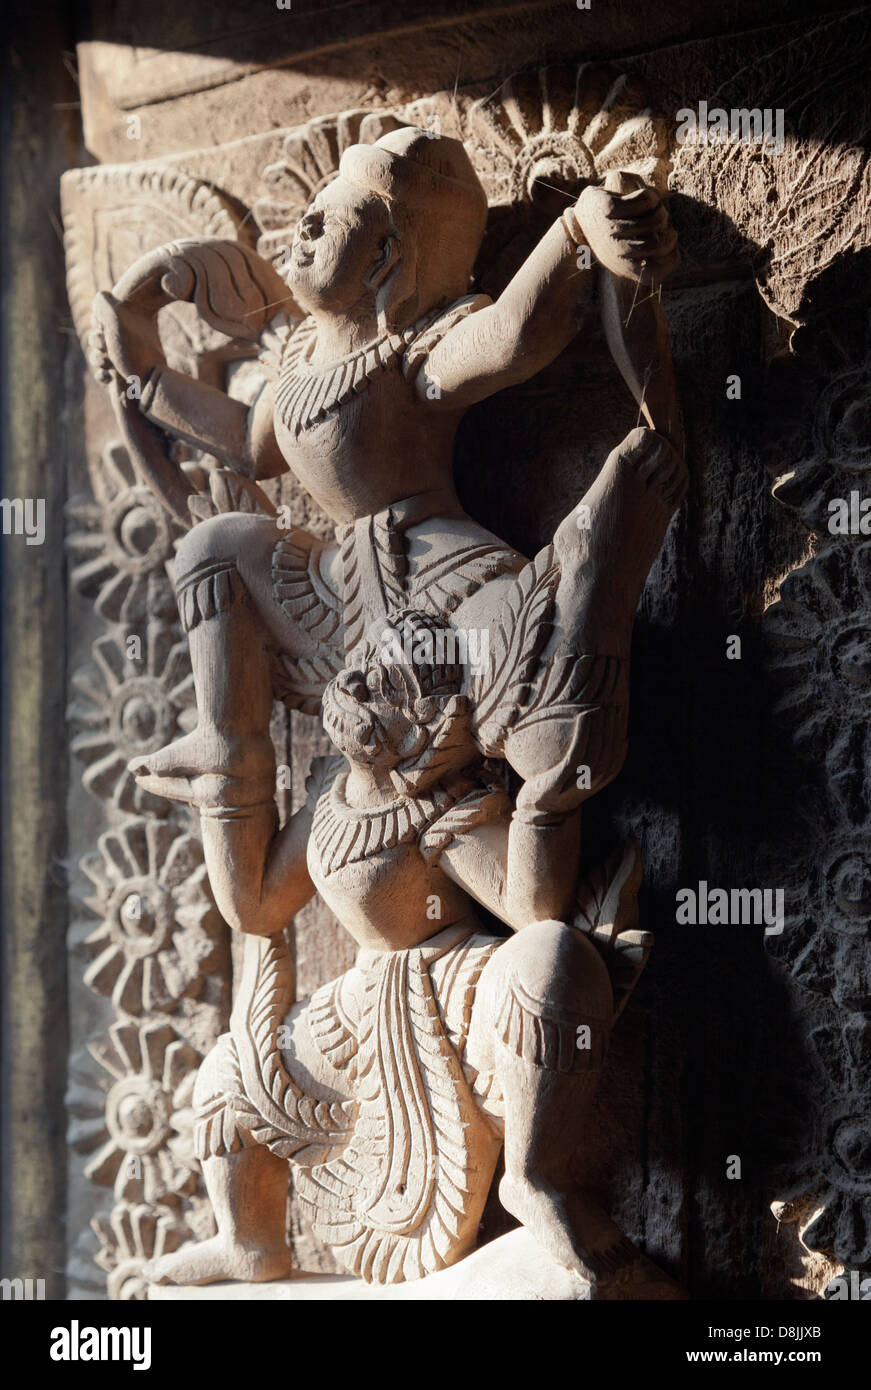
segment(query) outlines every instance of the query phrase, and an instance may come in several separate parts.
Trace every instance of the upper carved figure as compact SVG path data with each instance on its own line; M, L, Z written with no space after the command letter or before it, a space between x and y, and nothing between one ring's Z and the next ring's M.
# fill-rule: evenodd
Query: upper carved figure
M485 225L488 204L462 143L404 126L369 145L351 146L343 152L337 177L320 192L296 227L284 283L251 251L240 252L230 274L256 276L273 292L273 310L302 321L285 345L278 377L247 407L165 366L154 309L167 302L166 271L186 258L184 243L145 256L111 296L98 296L96 308L107 356L123 378L137 377L144 385L139 407L149 420L254 477L271 477L289 467L335 523L348 523L416 493L452 488L452 447L459 420L469 405L534 375L555 358L576 335L591 298L593 270L579 268L578 247L588 246L595 261L634 285L662 280L676 264L675 236L657 193L635 181L622 197L591 184L546 234L496 301L468 292ZM214 271L210 310L220 318L222 280ZM192 278L182 297L205 298ZM656 384L649 384L648 400L655 400ZM197 275L210 275L207 261Z
M462 143L405 126L370 145L345 149L337 177L318 194L296 229L286 284L270 265L241 245L209 241L172 244L144 256L96 306L98 370L114 385L116 412L136 463L168 505L184 518L193 486L166 454L166 434L218 457L240 481L290 468L338 525L336 546L325 546L301 531L280 531L268 517L230 514L196 527L176 559L176 579L185 627L189 631L201 725L192 735L153 755L135 771L159 781L207 774L252 775L267 751L248 736L249 711L232 694L245 684L210 647L208 619L243 589L273 653L273 691L295 706L316 712L324 689L370 624L408 603L448 615L464 628L491 629L524 559L465 513L453 487L453 441L462 412L472 403L545 367L579 331L598 271L608 344L663 450L651 482L632 482L634 465L622 467L620 489L600 480L592 511L614 517L587 537L570 518L560 532L561 597L555 605L563 652L624 661L616 703L622 706L629 626L640 586L682 489L679 425L665 325L655 288L676 262L675 238L658 195L631 176L609 175L612 191L591 184L550 228L495 303L467 292L485 224L486 199ZM210 325L257 343L288 316L297 327L284 336L277 373L250 405L168 367L161 356L159 310L174 299L190 299ZM618 526L632 542L633 561L618 575ZM144 383L140 399L129 400L123 386L132 375ZM617 767L609 747L602 752L603 765Z

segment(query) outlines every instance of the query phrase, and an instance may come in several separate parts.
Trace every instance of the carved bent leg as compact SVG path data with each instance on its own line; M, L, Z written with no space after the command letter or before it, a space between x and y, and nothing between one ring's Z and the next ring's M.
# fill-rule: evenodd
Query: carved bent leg
M272 776L273 754L269 734L272 698L269 646L292 640L287 619L272 597L270 559L278 533L269 518L231 513L197 524L180 545L175 565L177 595L183 626L188 635L198 711L198 724L191 733L163 749L129 764L146 789L173 799L192 800L191 780L205 776L239 779L241 783L259 784L258 797Z
M202 1284L222 1280L265 1281L289 1274L293 1262L285 1236L288 1183L288 1162L239 1131L224 1098L233 1085L234 1058L231 1036L224 1034L203 1063L194 1090L194 1104L202 1118L197 1128L197 1146L202 1165L206 1190L216 1221L218 1234L204 1241L187 1244L176 1252L149 1262L145 1267L145 1276L155 1283Z
M661 546L671 518L685 495L689 478L684 460L664 437L646 428L634 428L612 452L576 509L561 524L554 537L555 556L561 571L556 597L554 638L544 655L571 644L577 652L628 654L633 619L648 572Z
M490 1042L492 1066L505 1098L505 1173L498 1190L503 1206L528 1228L555 1261L578 1272L601 1291L618 1271L638 1259L638 1252L573 1177L578 1150L590 1128L591 1101L606 1053L612 1018L612 992L607 970L596 948L578 930L553 920L526 926L496 952L481 976L468 1050L476 1065L488 1043L483 1030L496 1030Z
M687 479L685 463L665 439L651 430L632 430L611 454L577 509L560 526L554 538L553 557L558 569L552 613L553 632L543 649L529 693L504 742L504 756L525 781L516 801L516 839L528 835L537 845L522 861L557 868L570 835L564 820L619 773L626 754L631 636L635 612L651 565L660 548L670 520L685 491ZM563 901L556 897L548 917L564 911Z

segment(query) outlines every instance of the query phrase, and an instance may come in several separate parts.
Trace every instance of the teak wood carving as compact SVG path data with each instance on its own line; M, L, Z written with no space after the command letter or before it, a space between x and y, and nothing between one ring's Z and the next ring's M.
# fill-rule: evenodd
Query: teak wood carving
M316 1234L351 1272L378 1285L420 1280L470 1257L501 1151L500 1202L534 1239L543 1268L570 1269L595 1298L675 1297L678 1293L583 1191L574 1175L611 1029L652 944L636 920L641 861L634 841L591 873L580 874L582 804L615 777L625 759L631 626L643 583L688 482L659 283L677 263L676 239L657 191L634 172L576 170L577 193L496 299L471 288L487 215L487 194L461 141L391 120L375 141L345 144L336 176L323 181L279 263L226 236L181 239L144 254L95 305L91 355L139 480L160 499L180 535L171 568L193 670L198 722L186 735L130 762L139 797L170 799L197 808L211 889L225 921L246 940L230 1027L201 1065L194 1090L195 1140L218 1233L154 1259L145 1272L156 1283L269 1280L292 1272L284 1228L288 1162ZM593 483L541 552L529 560L465 514L453 485L453 438L468 407L546 367L600 313L612 356L638 404L638 426L609 453ZM299 1003L283 930L316 891L359 946L355 967ZM336 751L312 765L306 803L280 825L270 724L274 698L320 719ZM196 378L170 361L166 318L192 307L213 342L212 371ZM333 542L300 528L259 484L290 470L335 525Z

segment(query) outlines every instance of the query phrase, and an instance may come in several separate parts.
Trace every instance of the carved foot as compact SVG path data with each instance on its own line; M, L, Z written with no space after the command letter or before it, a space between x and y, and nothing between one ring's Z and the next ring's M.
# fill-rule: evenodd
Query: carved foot
M620 455L633 470L659 498L662 505L670 510L677 506L685 494L688 482L688 472L684 460L666 439L652 431L639 428L631 432L618 448Z
M642 1257L629 1240L593 1201L577 1190L565 1193L534 1179L513 1178L507 1173L499 1185L499 1196L503 1206L522 1223L558 1263L575 1271L590 1284L592 1298L607 1296L605 1290Z
M292 1267L291 1251L285 1246L272 1250L244 1248L221 1236L217 1236L202 1242L189 1244L176 1252L148 1262L143 1269L144 1276L154 1284L195 1285L227 1280L239 1280L247 1282L262 1282L290 1275Z
M274 777L274 750L267 734L234 736L198 726L192 733L153 753L132 759L127 766L144 790L167 799L187 802L195 805L225 804L230 786L236 789L231 799L232 804L250 804L270 794Z
M273 747L267 734L232 735L199 724L190 734L150 754L132 759L128 765L131 772L137 776L194 778L207 773L246 779L260 778L270 773L274 758Z

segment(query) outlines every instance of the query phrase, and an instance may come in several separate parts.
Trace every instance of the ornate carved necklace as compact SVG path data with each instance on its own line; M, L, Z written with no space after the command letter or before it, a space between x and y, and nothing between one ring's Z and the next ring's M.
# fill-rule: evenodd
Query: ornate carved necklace
M319 856L320 870L326 877L347 865L398 845L414 841L423 830L458 799L459 789L451 792L440 786L434 788L431 795L400 797L388 806L371 811L349 807L344 795L348 771L339 766L317 802L312 825L312 837ZM469 780L463 779L460 785L467 790Z
M412 360L405 360L404 371L414 370L446 331L466 315L491 302L486 295L470 294L459 299L447 307L439 306L425 314L401 333L385 332L368 344L332 362L317 365L311 362L318 328L312 316L306 317L287 338L280 356L278 383L276 389L276 409L282 421L295 435L314 424L364 390L372 379L391 365L419 337Z
M364 390L372 379L394 362L434 315L430 314L401 333L384 333L370 343L332 362L314 365L310 360L316 342L317 326L312 316L304 320L288 339L282 358L280 374L276 391L276 408L284 424L297 435Z

